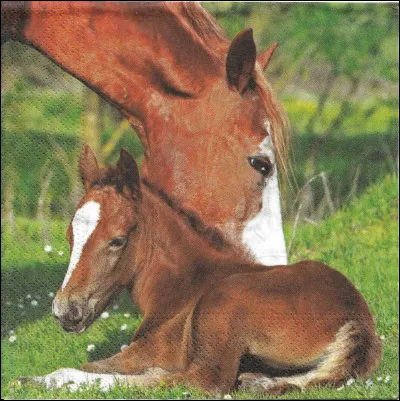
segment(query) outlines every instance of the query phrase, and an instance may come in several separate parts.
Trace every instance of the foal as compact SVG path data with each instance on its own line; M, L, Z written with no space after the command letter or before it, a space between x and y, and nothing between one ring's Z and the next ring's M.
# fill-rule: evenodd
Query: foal
M86 364L82 368L85 372L137 375L151 368L162 368L162 380L170 384L181 383L199 387L207 391L226 391L240 383L239 375L244 372L258 372L264 377L256 382L265 392L280 393L293 386L303 388L318 383L337 385L349 378L368 375L377 367L381 354L381 344L375 333L373 319L363 298L354 287L342 274L319 262L305 261L281 268L252 264L238 256L213 248L205 236L188 224L188 220L179 215L151 185L140 180L135 160L122 149L117 165L100 169L91 150L86 146L80 161L80 169L86 192L78 207L67 234L72 249L70 267L53 303L54 315L65 329L72 332L82 332L104 310L113 295L126 285L143 315L143 321L137 330L129 347L107 359Z

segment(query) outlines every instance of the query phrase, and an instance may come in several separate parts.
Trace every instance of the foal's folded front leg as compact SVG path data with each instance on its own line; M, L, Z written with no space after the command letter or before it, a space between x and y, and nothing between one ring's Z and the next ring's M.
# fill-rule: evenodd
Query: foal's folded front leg
M99 385L100 389L104 391L110 390L114 386L118 384L121 385L148 387L156 385L165 378L169 373L160 368L148 368L143 374L137 375L106 374L100 373L91 373L69 368L63 368L44 376L20 377L15 381L20 384L32 383L42 385L49 389L61 388L65 386L73 391L78 389L84 385Z
M129 375L130 374L139 374L143 372L147 369L153 367L153 361L149 354L146 353L144 347L134 342L128 347L121 352L103 360L100 360L87 363L81 366L81 369L86 372L97 373L105 373Z

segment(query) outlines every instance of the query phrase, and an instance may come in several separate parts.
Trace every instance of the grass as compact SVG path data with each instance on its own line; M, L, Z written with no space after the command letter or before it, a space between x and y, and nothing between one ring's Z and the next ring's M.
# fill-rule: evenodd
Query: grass
M6 228L2 232L2 273L1 288L2 322L2 398L15 399L55 398L108 399L139 399L143 398L170 399L186 398L189 390L192 398L207 398L197 390L180 387L169 389L161 386L148 390L137 388L116 387L106 393L98 387L85 388L77 394L65 388L50 391L40 386L27 385L19 386L12 380L19 376L42 375L63 367L78 367L87 361L107 357L117 352L122 344L128 344L133 333L140 321L140 316L125 293L109 308L110 318L97 320L86 333L79 335L71 335L64 333L51 316L51 298L48 293L55 293L63 278L68 260L67 244L64 239L65 223L52 222L51 229L52 252L46 253L40 240L40 224L26 219L18 219L16 232L12 238ZM359 380L341 390L317 387L303 393L292 391L285 395L282 399L359 399L372 398L385 399L398 398L398 250L398 190L397 177L389 176L384 180L372 186L358 199L318 226L304 225L298 228L290 257L292 262L304 259L317 259L330 264L347 275L365 297L376 320L378 333L384 336L384 353L382 362L372 376L373 384L368 388L364 380ZM265 399L265 395L237 392L231 394L234 399ZM10 329L15 331L16 342L10 343ZM88 344L95 344L96 348L92 353L87 351ZM287 239L291 234L292 227L286 226ZM33 298L39 303L36 307L31 304ZM383 382L386 376L392 377L388 383ZM127 330L120 330L123 324L128 324ZM128 311L131 317L123 316Z

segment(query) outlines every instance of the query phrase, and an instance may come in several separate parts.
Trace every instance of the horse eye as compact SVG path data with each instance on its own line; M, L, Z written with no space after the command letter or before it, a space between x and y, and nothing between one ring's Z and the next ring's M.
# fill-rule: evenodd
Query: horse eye
M263 175L264 177L268 177L272 173L273 169L273 165L269 158L266 156L258 155L256 156L252 156L248 157L249 164L257 171Z
M109 246L112 248L116 249L121 247L125 245L127 240L127 238L122 236L121 237L117 237L109 241Z

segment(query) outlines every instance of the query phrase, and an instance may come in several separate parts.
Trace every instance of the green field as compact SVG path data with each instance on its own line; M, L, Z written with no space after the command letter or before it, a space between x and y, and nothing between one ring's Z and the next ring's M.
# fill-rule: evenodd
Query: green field
M140 316L126 294L109 307L110 318L97 320L86 332L80 335L65 334L51 316L51 292L55 293L63 278L68 261L68 246L64 236L66 224L60 220L51 222L50 237L51 252L45 252L40 237L41 225L28 219L18 218L13 238L7 229L2 229L2 260L3 268L1 278L2 332L2 398L14 399L33 398L117 398L121 399L156 398L177 399L186 397L189 390L192 398L206 398L196 390L179 387L167 389L162 386L149 390L134 388L116 387L106 393L96 387L83 389L78 393L63 389L51 391L38 386L28 385L19 386L12 380L19 376L42 375L63 367L78 367L85 362L106 357L118 352L122 344L127 344L140 321ZM388 175L385 179L371 186L349 205L318 225L301 225L296 232L290 257L291 262L306 259L317 259L329 264L346 274L365 297L375 318L378 332L383 338L384 353L382 362L371 378L373 384L368 386L364 380L358 380L353 384L340 389L316 388L304 393L293 391L281 398L315 399L328 398L365 398L398 399L398 243L398 177ZM265 398L265 395L246 393L231 393L234 399ZM291 237L293 228L292 224L285 226L287 239ZM88 353L87 348L90 343L95 345L94 351ZM127 324L127 330L120 330L123 324ZM130 317L123 316L129 311Z

